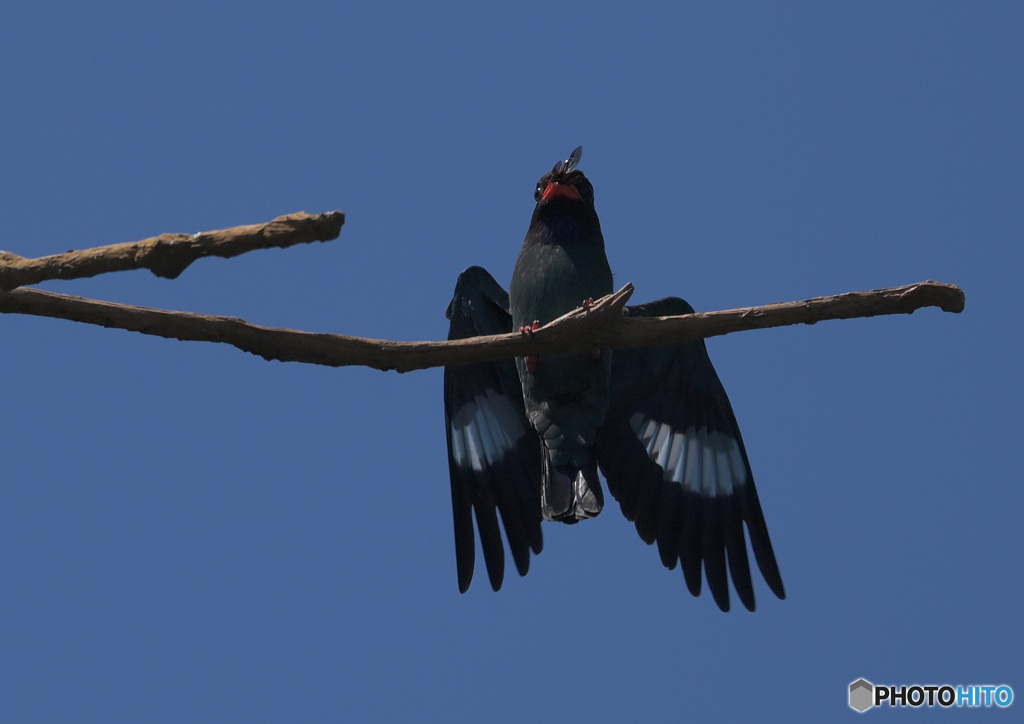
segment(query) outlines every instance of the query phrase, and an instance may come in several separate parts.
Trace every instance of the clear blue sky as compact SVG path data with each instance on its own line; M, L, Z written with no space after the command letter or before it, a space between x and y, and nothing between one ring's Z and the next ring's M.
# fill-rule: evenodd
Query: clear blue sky
M501 9L380 3L367 10L334 4L177 3L159 10L136 3L17 3L0 24L0 247L25 256L267 220L285 212L342 209L349 217L339 241L198 263L173 282L140 271L43 286L58 291L129 303L241 317L259 324L400 339L443 339L444 311L459 271L480 263L506 284L530 217L535 180L581 143L618 284L633 282L636 302L678 294L703 311L939 279L965 288L967 309L734 334L708 343L742 428L789 599L777 602L757 577L758 612L719 613L708 594L695 600L611 504L596 521L545 529L545 548L526 579L512 575L495 595L480 571L466 596L457 592L439 369L402 375L267 362L225 346L177 342L39 318L0 316L0 717L7 721L556 721L833 719L855 715L845 704L848 683L1009 683L1022 697L1022 379L1021 273L1024 268L1024 12L1017 3L634 4L628 12L591 3L512 3Z

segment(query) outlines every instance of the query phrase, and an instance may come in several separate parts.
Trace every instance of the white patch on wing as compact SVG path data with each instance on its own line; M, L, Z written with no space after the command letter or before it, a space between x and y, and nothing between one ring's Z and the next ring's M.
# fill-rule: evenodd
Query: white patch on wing
M451 450L452 456L456 462L460 462L466 459L466 455L464 438L462 430L452 425L450 433L451 437Z
M708 430L703 427L697 430L697 435L700 445L702 456L702 460L701 464L702 474L700 481L700 488L698 492L708 497L715 497L717 490L717 472L715 468L715 452L708 438Z
M508 399L492 390L487 390L485 394L476 396L472 401L462 406L451 419L452 456L462 467L467 465L476 471L480 471L500 461L526 431L519 414Z
M681 435L673 435L671 440L668 455L664 457L665 461L663 464L659 458L659 463L665 471L669 471L670 479L674 480L676 476L676 470L680 471L680 480L676 482L681 482L681 472L683 465L683 457L685 449L685 436Z
M665 479L679 484L687 491L711 497L732 495L734 489L747 484L746 465L738 442L735 438L718 431L691 427L684 431L674 429L668 424L637 413L630 418L631 426L652 460L665 470Z

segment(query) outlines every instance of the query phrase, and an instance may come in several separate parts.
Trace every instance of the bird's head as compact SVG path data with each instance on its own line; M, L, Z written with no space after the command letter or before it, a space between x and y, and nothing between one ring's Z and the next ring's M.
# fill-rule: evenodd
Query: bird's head
M577 147L568 158L557 162L552 170L538 181L535 192L536 205L531 222L531 234L545 241L555 240L559 243L567 243L574 239L588 240L601 239L600 223L594 205L594 188L583 173L576 169L582 154L582 147Z
M582 154L582 146L573 150L568 158L557 162L551 171L538 181L535 191L535 200L539 206L553 203L581 201L593 209L594 201L594 193L592 185L582 172L576 169Z

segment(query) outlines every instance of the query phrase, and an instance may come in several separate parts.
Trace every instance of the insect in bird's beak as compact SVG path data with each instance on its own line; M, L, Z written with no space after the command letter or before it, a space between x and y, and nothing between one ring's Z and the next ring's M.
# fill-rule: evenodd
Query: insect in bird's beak
M561 174L567 174L577 167L581 159L582 153L582 146L577 146L572 152L569 157L556 163L552 170L552 173Z

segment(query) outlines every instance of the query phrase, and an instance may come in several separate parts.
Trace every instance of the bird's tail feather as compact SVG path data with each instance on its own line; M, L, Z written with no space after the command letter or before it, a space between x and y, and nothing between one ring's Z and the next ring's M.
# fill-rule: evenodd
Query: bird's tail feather
M603 492L598 475L596 461L592 459L586 466L581 468L570 465L556 465L551 462L550 457L547 453L544 457L542 495L542 510L544 519L572 524L584 519L595 517L601 512L604 502Z

